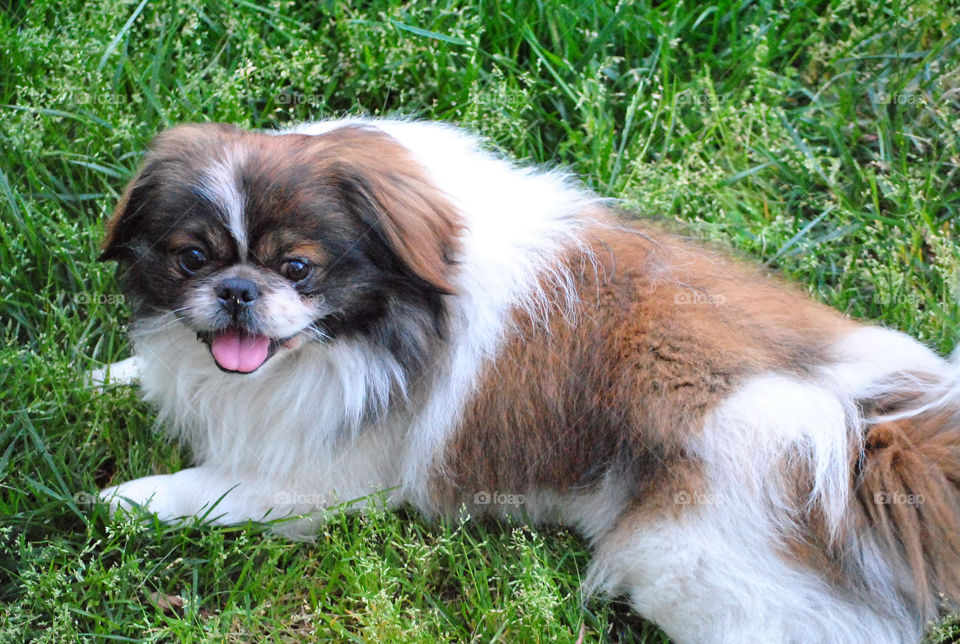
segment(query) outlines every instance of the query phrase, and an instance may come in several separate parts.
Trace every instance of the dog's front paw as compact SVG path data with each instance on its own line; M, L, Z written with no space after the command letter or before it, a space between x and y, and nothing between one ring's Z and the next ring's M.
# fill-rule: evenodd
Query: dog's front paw
M141 510L155 514L161 521L169 521L181 517L182 513L177 512L177 500L175 492L172 488L171 475L158 475L136 479L102 490L99 495L101 501L108 504L112 515L119 511L134 512Z
M143 477L100 491L100 500L110 506L111 514L125 511L133 513L147 512L156 515L161 521L170 522L191 516L205 524L229 525L249 521L265 521L288 517L300 508L295 505L300 495L279 491L268 481L238 479L235 474L216 470L205 466L196 466L172 474ZM312 506L303 508L306 513L318 508Z
M124 360L99 368L92 370L87 377L87 384L92 387L100 393L107 384L121 385L130 385L136 382L139 377L140 363L138 357L134 356Z

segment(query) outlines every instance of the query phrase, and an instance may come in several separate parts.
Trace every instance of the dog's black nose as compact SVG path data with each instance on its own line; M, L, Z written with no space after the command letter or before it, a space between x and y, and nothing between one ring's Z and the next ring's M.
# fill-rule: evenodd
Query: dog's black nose
M259 295L259 290L256 284L252 281L248 279L238 278L227 278L220 282L215 288L215 292L220 301L229 310L234 313L238 311L242 308L251 304Z

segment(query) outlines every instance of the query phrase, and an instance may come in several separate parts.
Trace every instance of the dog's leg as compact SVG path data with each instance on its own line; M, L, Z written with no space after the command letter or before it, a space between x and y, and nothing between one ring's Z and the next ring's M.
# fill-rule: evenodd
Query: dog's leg
M286 489L276 482L238 477L207 466L200 466L182 470L173 474L150 476L132 480L101 491L100 500L110 505L112 514L137 508L156 515L161 521L170 522L187 517L194 517L204 522L225 525L243 523L249 520L266 521L298 517L292 521L279 523L275 527L276 531L295 537L316 532L316 525L305 525L313 522L315 518L309 515L339 502L334 492L312 493L299 488ZM364 498L354 505L361 505L370 499Z
M110 505L111 513L138 508L155 515L162 521L170 522L186 517L195 517L204 522L225 525L256 521L296 518L273 525L274 530L292 537L309 536L316 532L317 513L332 507L355 510L370 503L392 505L399 501L397 489L372 473L366 471L349 457L344 457L340 466L328 470L325 476L287 483L281 477L273 478L237 475L205 464L171 474L150 476L136 479L102 490L99 498Z
M681 516L656 522L640 521L616 531L600 543L592 565L597 587L616 595L625 594L636 611L656 623L677 643L808 642L834 642L841 643L918 641L920 636L909 624L878 612L866 604L846 599L816 573L789 564L782 552L782 545L762 532L749 516L732 517L730 508L710 507L688 507Z
M138 357L134 356L123 360L91 371L87 380L88 384L92 386L98 391L102 391L103 387L108 384L121 385L130 385L135 383L139 378L140 362Z
M211 468L202 466L185 469L173 474L150 476L132 480L101 491L100 499L110 504L112 512L140 507L153 513L162 521L171 521L188 515L204 518L213 523L228 524L244 521L248 519L263 520L276 511L275 506L290 506L278 492L260 482L246 481Z
M772 373L748 381L710 412L700 435L689 443L688 452L702 465L699 479L692 479L655 513L640 509L598 542L591 586L627 596L638 612L653 620L678 642L903 642L920 640L922 622L898 599L887 559L876 549L866 552L849 527L870 522L852 522L848 517L862 505L851 498L852 464L858 462L858 409L840 379L818 382Z

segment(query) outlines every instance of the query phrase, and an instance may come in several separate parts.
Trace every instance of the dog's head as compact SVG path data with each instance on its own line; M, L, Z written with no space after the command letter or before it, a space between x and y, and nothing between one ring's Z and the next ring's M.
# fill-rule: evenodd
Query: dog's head
M390 315L438 313L442 296L454 291L449 276L458 248L459 221L455 211L404 147L386 134L372 127L344 126L320 135L254 133L218 123L176 126L155 138L137 175L127 187L109 225L100 260L118 260L120 278L138 319L186 324L210 349L213 364L228 372L253 373L278 351L294 351L306 342L329 341L354 333L385 334L382 326Z

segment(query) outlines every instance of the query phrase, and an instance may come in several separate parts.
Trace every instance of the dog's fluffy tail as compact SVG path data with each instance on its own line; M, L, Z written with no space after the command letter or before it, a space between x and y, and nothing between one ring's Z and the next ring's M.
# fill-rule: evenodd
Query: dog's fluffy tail
M925 387L898 388L884 397L871 401L866 420L863 447L855 472L854 487L856 495L854 518L856 539L865 577L885 582L880 585L897 596L884 598L906 608L924 624L935 617L944 603L955 608L960 602L960 385L960 353L954 353L955 375L948 383L925 383Z

